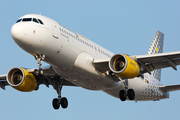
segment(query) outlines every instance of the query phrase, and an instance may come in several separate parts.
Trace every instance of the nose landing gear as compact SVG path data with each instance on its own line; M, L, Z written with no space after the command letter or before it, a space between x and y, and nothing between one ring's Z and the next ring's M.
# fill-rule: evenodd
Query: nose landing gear
M45 55L43 54L40 55L36 55L34 56L37 61L38 66L37 64L38 68L38 71L36 68L34 71L35 74L38 75L43 75L43 70L41 68L42 64L41 64L44 59L45 59Z
M54 98L52 102L53 107L55 110L59 109L59 108L61 104L61 107L65 109L66 108L68 107L68 102L67 98L63 97L61 97L61 91L63 86L64 78L58 77L51 79L52 81L52 85L53 87L56 91L58 95L58 98ZM41 68L42 64L41 64L43 60L44 62L45 56L44 54L38 55L40 54L38 54L34 56L37 61L38 67L39 68L34 70L34 74L40 78L44 79L42 78L44 78L43 74L44 76L44 73L42 69ZM48 84L47 85L48 87Z

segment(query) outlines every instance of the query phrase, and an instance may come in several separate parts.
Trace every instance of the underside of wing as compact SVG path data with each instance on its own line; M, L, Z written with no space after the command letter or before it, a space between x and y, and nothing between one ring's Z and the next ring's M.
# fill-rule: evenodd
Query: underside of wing
M167 67L171 67L175 70L177 70L176 66L179 65L180 65L180 51L176 52L164 53L155 54L151 54L136 56L132 56L132 58L133 58L141 65L142 71L141 69L142 73L144 73L149 72L149 74L151 70L152 71L156 69L166 68Z
M108 71L110 71L109 64L108 66L109 60L110 59L94 59L93 63L95 68L97 68L95 69L103 73L104 73Z
M166 68L167 67L171 67L176 70L177 70L176 66L179 65L180 65L180 51L176 52L162 53L154 54L140 55L132 56L128 56L134 60L140 65L141 69L141 73L145 73L147 72L151 74L150 72L156 69ZM95 68L99 71L105 73L106 71L110 71L110 69L109 64L110 60L104 59L94 59L94 61L93 63Z

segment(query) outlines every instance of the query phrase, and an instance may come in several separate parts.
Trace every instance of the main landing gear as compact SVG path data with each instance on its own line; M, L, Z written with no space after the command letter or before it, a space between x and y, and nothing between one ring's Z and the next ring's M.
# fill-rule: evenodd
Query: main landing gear
M128 89L128 91L122 90L119 92L119 97L121 101L126 101L126 100L128 96L129 100L134 100L135 96L135 93L133 89Z
M63 85L63 83L64 79L61 80L61 82L60 84L56 78L53 83L53 86L56 91L57 91L58 97L59 98L54 98L52 102L53 108L57 110L57 108L58 110L61 104L61 107L65 109L66 108L68 107L68 101L66 97L61 97L61 92Z
M52 80L52 84L53 88L57 91L58 97L59 98L54 98L52 102L53 108L55 109L59 109L59 108L61 104L61 107L65 109L66 108L68 107L68 102L67 98L63 97L61 97L61 92L63 85L64 79L58 78L56 78ZM40 78L43 78L44 73L42 69L41 68L42 64L41 64L44 59L45 59L45 55L43 54L39 55L36 55L34 56L37 61L38 65L37 65L38 67L39 68L34 70L34 74Z
M135 96L135 93L133 89L128 89L128 80L122 80L121 78L122 84L123 82L125 86L125 90L120 90L119 95L120 100L122 101L126 101L126 100L128 96L129 100L134 100Z

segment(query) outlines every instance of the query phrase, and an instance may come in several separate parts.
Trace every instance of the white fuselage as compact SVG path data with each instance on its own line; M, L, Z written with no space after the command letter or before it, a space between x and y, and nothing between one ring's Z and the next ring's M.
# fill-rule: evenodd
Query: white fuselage
M34 18L41 19L44 24L39 24L32 21L26 22L21 21L13 25L11 32L13 38L18 45L24 50L32 55L37 55L45 54L45 59L44 61L50 64L55 72L62 77L78 86L91 90L102 90L107 93L115 97L119 98L119 91L124 89L124 84L120 81L118 82L114 81L113 77L100 72L96 70L93 64L93 59L110 59L113 53L80 35L74 32L59 24L55 21L49 18L39 15L29 14L31 15L25 15L20 18ZM165 98L169 97L168 93L164 93L158 90L158 86L161 86L160 82L147 73L145 73L144 78L138 77L132 79L128 79L128 88L134 89L135 93L135 101L152 100L156 100Z

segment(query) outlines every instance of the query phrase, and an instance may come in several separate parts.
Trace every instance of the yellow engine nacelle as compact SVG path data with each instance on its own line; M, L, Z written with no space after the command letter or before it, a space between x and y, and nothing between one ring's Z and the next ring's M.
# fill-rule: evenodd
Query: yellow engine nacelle
M128 56L124 54L116 54L110 59L109 64L109 66L110 70L116 74L118 76L122 78L133 78L138 76L140 71L140 68L137 62L132 59Z
M35 90L37 87L37 81L35 77L32 73L27 72L25 69L21 68L13 68L8 72L7 76L7 80L8 84L17 90L24 92L29 92Z

